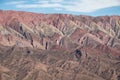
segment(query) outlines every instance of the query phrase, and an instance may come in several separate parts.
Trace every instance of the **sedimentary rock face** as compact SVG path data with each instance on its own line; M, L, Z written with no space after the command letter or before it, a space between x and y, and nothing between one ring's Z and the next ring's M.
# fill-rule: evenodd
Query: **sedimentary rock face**
M5 11L0 11L0 80L120 80L120 16L102 16L98 17L82 16L76 16L64 14L38 14L27 12Z

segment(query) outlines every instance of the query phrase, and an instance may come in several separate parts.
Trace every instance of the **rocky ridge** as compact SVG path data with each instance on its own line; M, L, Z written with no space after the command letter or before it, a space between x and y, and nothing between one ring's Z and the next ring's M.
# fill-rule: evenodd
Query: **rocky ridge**
M66 14L39 14L28 12L6 11L2 11L1 9L0 14L0 80L120 80L120 24L120 16L102 16L96 17L86 16L82 15L78 16ZM80 50L79 55L76 51L77 49Z

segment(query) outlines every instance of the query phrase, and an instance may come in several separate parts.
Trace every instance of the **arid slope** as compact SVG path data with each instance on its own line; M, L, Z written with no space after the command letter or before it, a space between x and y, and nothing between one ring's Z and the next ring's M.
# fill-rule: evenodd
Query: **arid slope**
M120 80L120 16L101 16L97 17L85 16L83 15L77 16L66 14L39 14L28 12L6 11L4 11L0 10L0 80Z

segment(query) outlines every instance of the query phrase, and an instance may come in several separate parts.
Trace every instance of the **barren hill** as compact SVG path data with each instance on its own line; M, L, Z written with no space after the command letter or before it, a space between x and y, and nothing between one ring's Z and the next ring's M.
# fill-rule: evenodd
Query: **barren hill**
M115 15L113 16L102 16L94 17L82 15L78 16L66 14L39 14L28 12L6 11L1 10L0 13L0 80L120 80L120 16Z

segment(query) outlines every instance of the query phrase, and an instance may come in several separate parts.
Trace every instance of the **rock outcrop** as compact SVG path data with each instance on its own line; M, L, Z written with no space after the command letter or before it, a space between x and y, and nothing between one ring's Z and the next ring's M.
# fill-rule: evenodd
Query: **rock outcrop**
M101 16L97 17L85 16L82 15L78 16L66 14L39 14L28 12L6 11L4 11L0 10L0 80L120 80L120 16Z

